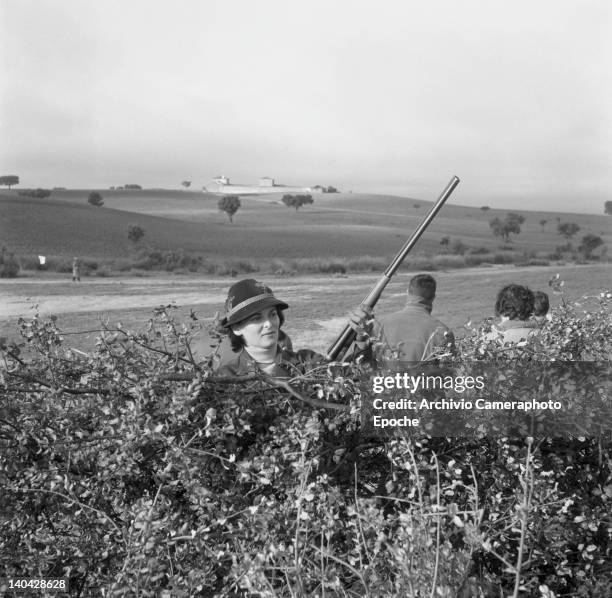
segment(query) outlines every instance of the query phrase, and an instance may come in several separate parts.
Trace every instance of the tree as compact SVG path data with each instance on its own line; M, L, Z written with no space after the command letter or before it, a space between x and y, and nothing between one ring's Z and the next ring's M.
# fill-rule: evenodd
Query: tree
M282 199L283 203L288 207L293 207L297 210L304 205L313 203L313 199L310 194L306 195L297 195L285 194Z
M606 201L605 204L605 214L612 215L612 201Z
M183 186L187 189L188 188L191 186L191 181L184 181L180 184Z
M480 209L484 212L488 211L491 208L488 206L482 206Z
M578 249L583 253L586 258L590 258L592 255L592 253L595 249L604 244L603 240L600 236L592 234L586 234L582 239L582 241Z
M521 225L525 222L525 217L519 214L513 213L508 213L503 221L496 217L489 222L490 226L495 236L500 236L506 242L511 242L510 234L520 234L521 230Z
M448 247L450 242L450 238L449 236L445 236L440 240L440 244L444 247Z
M0 185L4 186L8 186L9 190L10 190L13 185L15 185L19 184L19 177L15 175L7 175L3 176L0 176Z
M89 193L88 199L88 203L96 207L102 207L104 204L103 198L100 193L96 191L93 191Z
M233 221L233 216L238 210L241 206L240 200L238 196L226 195L221 198L218 203L218 207L220 211L226 212L228 216L231 224Z
M126 184L122 187L126 190L141 190L142 188L143 187L137 184Z
M130 224L128 227L128 240L135 244L136 244L144 237L145 233L144 229L138 225Z
M575 223L571 222L564 223L560 223L557 228L559 234L565 238L569 240L580 230L580 226Z
M542 227L542 231L544 230L546 223L547 225L547 220L545 219L541 219L539 222L540 226Z

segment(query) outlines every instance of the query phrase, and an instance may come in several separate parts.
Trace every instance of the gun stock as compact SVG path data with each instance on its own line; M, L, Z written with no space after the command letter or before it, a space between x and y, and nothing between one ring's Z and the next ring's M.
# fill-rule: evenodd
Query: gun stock
M373 309L385 288L407 255L412 249L446 201L461 180L454 175L431 209L391 262L381 277L360 304L368 309ZM355 339L356 333L348 324L327 351L326 358L331 361L341 359Z

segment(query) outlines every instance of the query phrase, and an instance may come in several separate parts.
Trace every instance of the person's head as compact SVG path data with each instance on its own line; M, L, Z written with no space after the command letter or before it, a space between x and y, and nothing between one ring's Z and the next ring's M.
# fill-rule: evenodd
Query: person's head
M545 318L550 308L549 298L546 292L539 291L534 292L534 306L533 315L537 318Z
M277 345L279 331L284 323L283 310L289 306L274 296L272 290L264 284L253 279L243 279L230 287L225 305L226 314L221 323L228 332L232 350L237 351L247 346L256 346L260 348L269 348Z
M425 274L420 274L413 277L409 282L408 291L409 296L417 298L422 302L431 306L435 297L436 291L436 281L431 275Z
M498 293L495 305L495 309L496 315L509 318L511 320L527 320L533 312L534 304L534 294L528 287L515 284L510 284L503 287Z

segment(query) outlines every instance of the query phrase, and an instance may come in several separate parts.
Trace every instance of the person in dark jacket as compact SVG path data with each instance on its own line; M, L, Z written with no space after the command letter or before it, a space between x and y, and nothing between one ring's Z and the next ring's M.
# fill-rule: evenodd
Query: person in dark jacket
M444 324L431 315L436 291L436 280L429 274L420 274L410 279L407 295L407 303L402 310L375 318L372 324L370 336L380 342L383 348L383 361L385 360L384 353L393 359L409 362L426 361L440 348L454 352L455 348L454 336L451 330ZM357 313L354 319L357 320L360 314Z
M289 305L275 297L271 289L264 284L253 279L243 279L230 287L225 306L226 314L221 323L227 331L233 354L225 359L216 372L216 376L241 376L258 372L262 372L275 377L289 377L299 373L323 361L323 356L309 350L301 350L296 352L286 346L281 345L281 328L284 323L284 312Z

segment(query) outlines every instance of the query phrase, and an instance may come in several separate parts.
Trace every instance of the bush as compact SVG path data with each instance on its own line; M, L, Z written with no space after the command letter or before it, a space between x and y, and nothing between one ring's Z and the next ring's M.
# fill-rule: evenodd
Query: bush
M528 259L524 259L515 263L516 267L529 266L550 266L550 261L545 259L533 258Z
M302 260L297 260L297 262L303 266L306 270L311 272L331 274L338 273L346 273L346 265L343 258L313 258L309 259L307 258Z
M434 265L438 268L461 268L466 267L467 263L466 259L462 256L454 255L436 255L433 259Z
M88 198L88 203L93 206L97 207L101 207L105 204L104 203L102 195L99 192L93 191L89 193Z
M72 259L56 256L47 256L46 264L47 266L47 270L55 272L64 273L72 273Z
M294 267L290 260L285 260L276 258L271 261L270 265L270 269L275 275L282 276L292 276L296 274L295 268Z
M460 240L462 239L458 239L451 243L449 250L452 254L460 255L464 255L467 251L470 248Z
M100 277L108 277L113 276L113 271L110 266L106 265L105 265L95 270L95 276Z
M5 248L2 248L0 255L0 278L15 278L18 276L20 269L19 263L15 257L14 253L10 252L6 252Z
M49 197L53 192L49 189L36 188L38 189L27 189L19 190L17 195L36 198L45 198Z
M345 260L347 272L378 272L382 273L386 269L392 258L384 257L367 256L349 257Z
M493 254L493 263L498 264L510 264L515 262L516 258L514 254L506 253L501 253L497 252Z
M248 260L234 259L231 259L218 262L207 263L206 267L208 273L225 276L230 275L235 275L243 273L248 274L260 271L259 270L259 266L256 264Z
M127 235L129 241L135 244L139 243L145 235L145 230L141 226L133 224L128 224L128 230Z
M289 194L285 194L282 198L282 202L288 207L294 207L297 212L300 207L308 204L312 204L314 200L310 194L299 194L295 195Z
M21 270L31 271L40 269L40 262L38 256L26 255L20 255L17 259ZM49 269L46 263L45 265L45 269Z
M412 436L368 437L362 433L359 412L371 385L371 371L361 365L329 365L292 380L292 394L261 381L215 381L206 362L198 364L190 358L189 343L199 329L197 321L176 322L168 309L156 310L146 330L136 333L117 327L104 329L91 355L66 349L55 320L20 320L22 347L0 340L0 356L7 365L0 382L4 398L0 432L0 468L3 510L12 516L0 523L4 550L0 551L0 568L9 577L68 577L82 595L129 596L315 596L325 586L327 596L510 596L518 583L542 596L605 596L612 582L609 560L612 538L608 529L612 498L612 450L606 438L530 439L491 435L480 439L433 437L421 431ZM553 310L551 323L523 350L492 347L483 340L486 329L478 328L460 342L461 357L454 359L455 368L477 361L513 362L517 372L536 360L602 360L612 352L611 292ZM542 397L542 389L524 382L525 397ZM561 377L552 392L567 383ZM21 353L26 344L31 358Z
M489 262L492 258L491 254L485 254L487 255L479 254L473 254L465 256L465 264L470 267L474 267L479 265L485 262Z
M177 269L181 269L193 272L198 271L202 263L202 258L199 256L194 256L186 253L181 249L174 251L170 250L164 251L146 249L142 249L136 255L131 264L133 268L147 271L152 270L163 270L171 272Z
M438 270L433 258L422 256L416 256L414 257L408 257L406 261L406 267L411 270L432 271Z
M118 271L119 272L125 272L131 270L133 266L133 263L131 259L127 259L123 258L124 259L117 259L113 260L112 264L109 264L109 267Z

